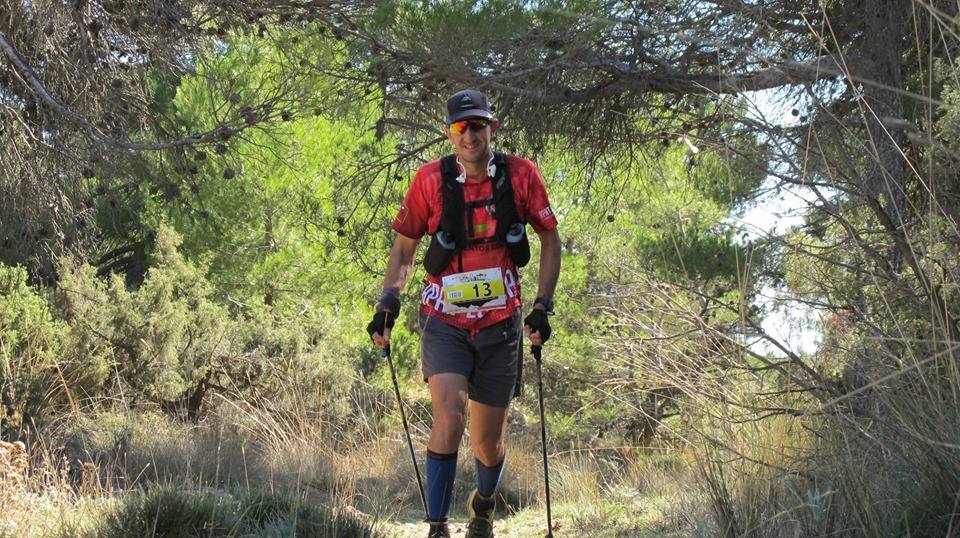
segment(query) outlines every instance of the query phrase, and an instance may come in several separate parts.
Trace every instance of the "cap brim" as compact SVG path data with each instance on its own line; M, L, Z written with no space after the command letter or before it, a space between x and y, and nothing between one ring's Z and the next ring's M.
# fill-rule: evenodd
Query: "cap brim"
M447 119L447 123L448 125L454 122L469 118L480 118L493 119L494 117L490 111L479 109L471 109L469 110L459 111L455 114Z

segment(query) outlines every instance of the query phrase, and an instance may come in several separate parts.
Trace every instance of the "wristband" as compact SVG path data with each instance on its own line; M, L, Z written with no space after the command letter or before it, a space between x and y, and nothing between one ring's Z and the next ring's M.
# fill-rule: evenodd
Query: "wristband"
M401 305L398 288L392 287L390 288L386 288L380 298L377 302L375 308L375 312L390 312L394 317L399 314Z
M537 297L534 301L534 305L539 304L543 306L548 316L554 315L554 300L542 297Z

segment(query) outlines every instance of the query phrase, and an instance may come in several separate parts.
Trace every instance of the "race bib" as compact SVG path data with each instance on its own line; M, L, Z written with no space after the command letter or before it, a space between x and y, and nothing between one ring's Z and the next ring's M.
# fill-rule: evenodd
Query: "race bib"
M506 307L507 295L502 273L500 267L459 273L442 277L442 293L445 313L453 314L500 309Z

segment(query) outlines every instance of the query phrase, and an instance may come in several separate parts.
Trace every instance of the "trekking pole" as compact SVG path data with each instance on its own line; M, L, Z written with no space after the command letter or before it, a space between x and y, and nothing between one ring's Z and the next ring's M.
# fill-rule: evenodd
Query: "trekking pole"
M534 345L531 349L536 365L538 390L539 396L539 405L541 424L541 429L542 451L544 472L548 531L545 538L553 538L549 478L546 433L546 425L543 398L543 386L541 368L541 358L542 346Z
M394 366L391 357L390 346L388 345L382 349L382 355L388 362L402 420L406 435L407 442L410 454L415 471L421 500L425 515L425 519L429 519L429 514L421 476L417 462L413 445L405 413Z

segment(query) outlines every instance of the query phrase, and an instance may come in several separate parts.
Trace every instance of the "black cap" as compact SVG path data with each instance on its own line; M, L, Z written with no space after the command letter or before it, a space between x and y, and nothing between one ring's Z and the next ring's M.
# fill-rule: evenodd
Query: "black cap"
M486 96L482 92L471 89L466 89L452 95L447 102L447 118L446 122L448 125L452 123L466 118L479 117L490 119L494 118Z

